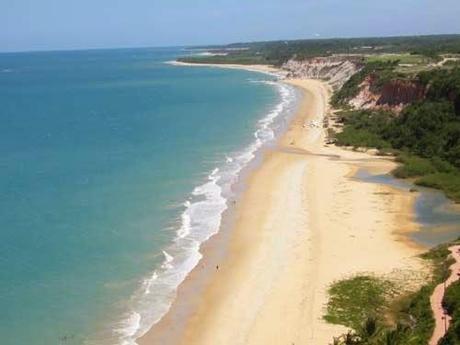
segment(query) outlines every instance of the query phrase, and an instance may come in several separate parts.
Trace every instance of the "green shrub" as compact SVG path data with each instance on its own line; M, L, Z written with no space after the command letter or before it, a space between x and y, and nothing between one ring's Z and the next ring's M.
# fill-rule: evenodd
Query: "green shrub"
M393 175L399 178L406 178L422 176L427 174L431 174L436 172L436 168L435 168L430 160L422 158L415 156L409 156L403 155L399 157L399 161L403 164L397 168L393 171Z
M443 345L460 344L460 281L457 281L449 286L444 297L443 302L443 307L447 309L448 314L452 316L452 323L445 337L441 340L440 344Z
M376 134L364 129L356 129L352 127L348 127L343 132L336 134L337 145L342 146L364 147L371 147L379 149L389 148L392 146Z
M448 197L460 203L460 173L435 173L427 175L421 177L415 181L416 184L422 186L439 189L445 192Z
M457 171L457 169L451 164L447 161L442 159L439 157L436 156L432 158L431 159L432 166L436 169L436 171L444 173L456 173Z

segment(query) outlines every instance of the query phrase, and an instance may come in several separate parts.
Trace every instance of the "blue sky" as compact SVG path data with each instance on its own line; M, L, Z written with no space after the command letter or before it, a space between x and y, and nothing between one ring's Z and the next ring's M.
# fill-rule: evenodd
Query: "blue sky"
M383 36L396 35L449 33L460 33L460 0L241 0L47 0L0 0L0 51L69 49L149 46L193 45L260 40L329 37Z

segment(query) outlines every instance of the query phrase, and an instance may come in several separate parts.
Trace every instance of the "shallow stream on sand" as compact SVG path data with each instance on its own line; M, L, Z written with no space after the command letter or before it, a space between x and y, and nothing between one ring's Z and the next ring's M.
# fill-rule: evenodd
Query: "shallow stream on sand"
M437 190L416 186L409 182L404 180L395 178L389 174L379 175L374 175L361 168L355 176L356 179L366 182L383 184L396 188L404 190L416 189L418 195L416 199L415 209L416 215L416 222L420 224L420 230L409 235L411 239L420 244L431 247L447 242L451 241L460 237L460 207L447 198L442 192Z

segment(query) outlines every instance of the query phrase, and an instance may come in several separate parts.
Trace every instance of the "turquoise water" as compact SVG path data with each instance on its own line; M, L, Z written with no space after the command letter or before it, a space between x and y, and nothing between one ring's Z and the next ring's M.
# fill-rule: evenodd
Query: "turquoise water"
M132 49L126 50L0 54L0 185L0 343L5 345L98 344L129 344L164 314L174 296L174 289L199 259L198 245L218 230L221 215L240 171L261 147L273 140L273 135L283 124L282 120L294 106L296 94L291 87L272 82L275 77L251 72L208 68L177 67L163 63L182 53L180 49Z

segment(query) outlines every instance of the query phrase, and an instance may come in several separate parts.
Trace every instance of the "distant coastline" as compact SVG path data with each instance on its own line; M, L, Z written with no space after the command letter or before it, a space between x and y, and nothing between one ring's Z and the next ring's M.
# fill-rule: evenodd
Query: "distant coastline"
M263 73L282 78L285 77L287 72L275 67L271 65L265 65L261 64L251 65L226 64L199 63L191 63L174 60L175 61L169 61L165 63L177 66L200 67L209 67L218 68L233 69L244 70L254 72L258 72Z

